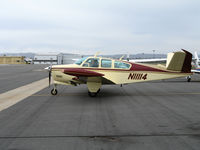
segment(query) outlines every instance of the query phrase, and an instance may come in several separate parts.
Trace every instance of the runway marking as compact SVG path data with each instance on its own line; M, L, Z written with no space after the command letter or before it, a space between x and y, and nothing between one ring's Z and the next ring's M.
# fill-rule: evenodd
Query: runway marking
M17 88L6 92L1 94L0 95L0 111L1 111L19 102L35 93L47 87L48 85L48 78L44 78L46 79L42 79L38 81L36 81L34 82Z

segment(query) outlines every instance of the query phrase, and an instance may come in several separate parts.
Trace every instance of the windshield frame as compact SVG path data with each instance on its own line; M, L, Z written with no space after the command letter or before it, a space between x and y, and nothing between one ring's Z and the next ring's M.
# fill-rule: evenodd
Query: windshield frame
M74 64L79 65L83 64L83 62L89 57L84 57L80 59L75 62Z

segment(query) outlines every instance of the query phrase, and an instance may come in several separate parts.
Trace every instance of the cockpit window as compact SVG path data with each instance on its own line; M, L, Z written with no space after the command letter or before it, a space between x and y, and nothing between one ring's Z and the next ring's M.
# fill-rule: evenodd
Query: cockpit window
M131 68L130 67L130 64L121 62L119 61L115 61L114 64L114 68L127 69Z
M80 59L75 62L75 64L80 65L85 61L86 58L87 60L87 57L84 57Z
M83 67L99 67L99 58L89 58L83 65Z
M106 59L102 59L101 62L101 67L107 68L111 68L112 64L112 60Z

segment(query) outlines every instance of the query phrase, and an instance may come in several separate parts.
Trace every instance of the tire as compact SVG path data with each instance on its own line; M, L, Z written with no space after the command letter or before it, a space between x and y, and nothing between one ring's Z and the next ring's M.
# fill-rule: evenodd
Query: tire
M191 78L189 78L188 77L187 82L190 82L191 80Z
M52 89L51 92L52 95L57 95L57 89Z
M97 92L89 92L88 90L88 95L91 97L96 97L97 96Z
M99 88L100 89L96 92L98 93L102 90Z

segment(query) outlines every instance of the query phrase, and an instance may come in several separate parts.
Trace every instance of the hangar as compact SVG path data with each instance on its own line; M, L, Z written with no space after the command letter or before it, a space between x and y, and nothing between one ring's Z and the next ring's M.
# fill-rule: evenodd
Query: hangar
M24 58L26 57L22 56L0 56L0 64L25 64Z
M36 54L34 57L34 64L68 64L73 63L76 59L80 59L81 57L82 56L77 54L61 53L57 53L53 54Z

